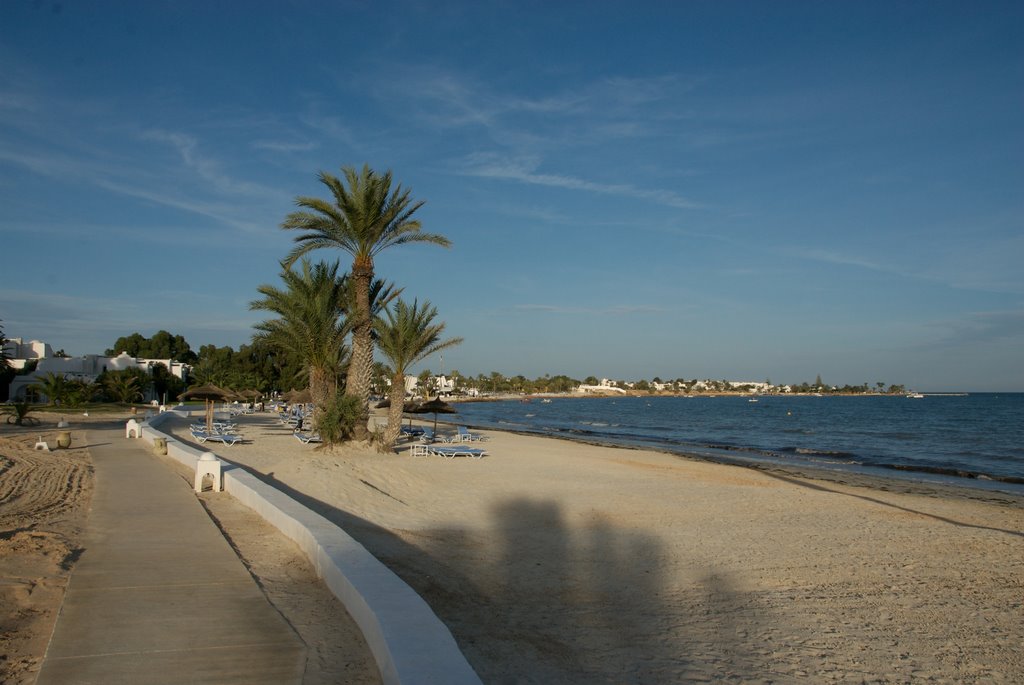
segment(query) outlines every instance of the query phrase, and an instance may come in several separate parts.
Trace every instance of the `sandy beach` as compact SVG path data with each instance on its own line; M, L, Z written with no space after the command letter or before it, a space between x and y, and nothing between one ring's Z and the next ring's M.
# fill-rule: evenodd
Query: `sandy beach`
M261 414L240 419L246 443L216 449L221 456L245 466L343 527L422 595L452 631L471 664L486 683L855 682L1021 682L1024 678L1024 506L1010 497L897 486L886 489L689 460L655 452L598 447L557 440L489 431L485 459L412 458L407 451L388 455L347 447L329 451L298 443L274 416ZM187 422L180 419L171 430L188 442Z
M863 682L1021 682L1024 678L1024 504L1010 497L854 480L842 482L693 461L655 452L598 447L558 440L488 431L488 458L449 460L340 448L330 452L301 444L269 413L240 419L247 442L216 451L245 466L342 526L414 587L451 629L470 662L486 683ZM5 682L32 683L74 562L92 488L87 441L77 439L71 449L44 453L31 448L40 433L52 442L53 425L32 429L0 427L0 622L0 671ZM325 596L292 545L229 498L207 492L202 497L277 606L312 648L306 682L374 682L376 676L342 608ZM118 416L74 421L75 437L91 422L124 423ZM188 442L187 421L179 420L172 431Z

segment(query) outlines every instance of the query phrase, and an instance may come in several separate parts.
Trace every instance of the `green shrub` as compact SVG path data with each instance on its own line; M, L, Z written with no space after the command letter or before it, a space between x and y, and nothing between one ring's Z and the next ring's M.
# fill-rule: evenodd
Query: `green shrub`
M21 426L38 425L40 421L35 417L29 416L29 413L33 408L30 402L23 401L14 402L4 408L4 413L8 413L7 423Z
M357 422L363 418L363 408L361 400L353 395L339 394L323 409L317 422L318 426L318 431L325 444L336 444L351 439L354 434Z

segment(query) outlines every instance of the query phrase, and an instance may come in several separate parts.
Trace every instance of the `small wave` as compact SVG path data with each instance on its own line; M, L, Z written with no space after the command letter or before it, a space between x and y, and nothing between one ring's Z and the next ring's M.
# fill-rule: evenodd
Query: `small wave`
M845 458L852 459L855 455L847 452L805 448L801 448L787 448L782 451L787 451L792 450L793 453L804 456L818 456L834 458Z
M497 425L518 427L527 428L531 427L529 424L501 419L497 420Z
M1016 484L1024 484L1024 477L989 474L982 472L956 468L921 465L893 464L875 464L876 467L909 472L915 472L972 479L985 480Z

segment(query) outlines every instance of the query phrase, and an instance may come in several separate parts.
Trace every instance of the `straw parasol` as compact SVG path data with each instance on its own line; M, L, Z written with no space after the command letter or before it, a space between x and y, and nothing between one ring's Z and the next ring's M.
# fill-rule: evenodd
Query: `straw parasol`
M204 399L206 406L206 417L207 431L212 431L213 415L213 411L216 401L220 400L224 400L232 396L231 392L223 389L213 384L207 384L192 388L179 395L179 399Z
M311 392L307 387L306 389L295 391L296 390L291 391L291 394L286 393L285 397L287 398L290 403L301 404L312 403L312 397Z
M449 404L438 397L426 403L405 407L404 412L414 414L428 414L432 413L434 416L434 422L433 429L436 434L437 428L437 418L438 414L454 414L458 411Z

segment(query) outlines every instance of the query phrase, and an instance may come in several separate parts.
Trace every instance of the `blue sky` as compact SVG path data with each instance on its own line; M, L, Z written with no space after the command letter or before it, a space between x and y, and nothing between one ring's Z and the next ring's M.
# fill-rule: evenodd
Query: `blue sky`
M298 195L326 196L315 174L349 165L387 169L425 205L419 215L425 230L450 237L452 249L413 245L382 254L376 271L414 297L431 300L462 345L445 353L446 371L634 379L687 377L847 383L899 382L923 390L1024 390L1024 4L987 2L507 2L9 2L0 3L0 315L7 336L45 340L71 354L101 352L122 335L170 330L198 346L245 344L261 314L247 309L261 283L275 284L292 236L278 227ZM316 257L350 263L342 253L321 252Z

